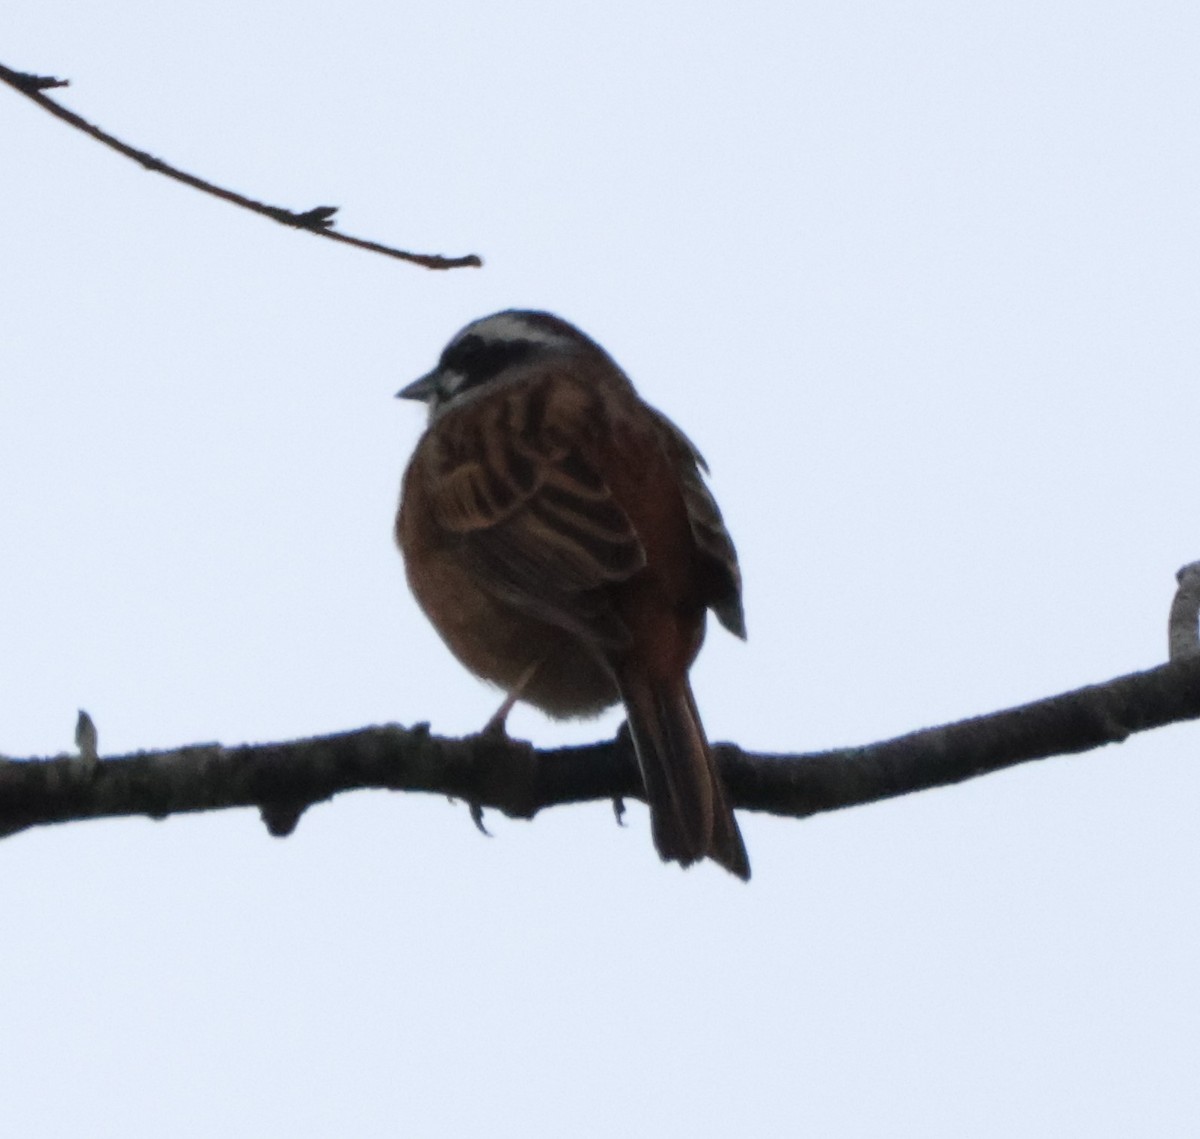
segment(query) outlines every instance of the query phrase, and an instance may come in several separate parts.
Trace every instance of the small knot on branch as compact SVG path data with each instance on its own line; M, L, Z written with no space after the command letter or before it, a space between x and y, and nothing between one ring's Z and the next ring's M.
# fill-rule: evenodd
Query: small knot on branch
M302 815L310 804L306 801L274 801L260 805L260 815L270 835L277 838L285 838L293 833Z
M1170 609L1168 630L1169 644L1169 660L1175 660L1200 654L1200 561L1183 566L1176 574L1178 588Z
M50 76L40 76L29 73L11 72L12 84L27 94L34 93L54 88L68 87L71 81Z
M301 228L313 230L329 230L336 224L333 219L339 207L334 206L318 206L299 214L288 211L283 211L289 214L289 220L285 223Z
M75 730L75 743L79 750L81 758L90 769L94 769L98 763L98 733L94 722L86 710L79 708Z

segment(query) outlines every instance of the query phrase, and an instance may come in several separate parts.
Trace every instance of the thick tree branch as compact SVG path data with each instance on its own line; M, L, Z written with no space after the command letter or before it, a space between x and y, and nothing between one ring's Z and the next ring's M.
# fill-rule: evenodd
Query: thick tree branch
M136 161L145 168L241 207L268 217L282 224L346 244L433 269L445 269L482 266L482 261L476 254L454 257L413 253L334 231L333 217L338 207L320 206L298 212L257 201L180 170L146 152L128 145L64 107L44 93L48 89L68 86L70 81L18 72L0 64L0 81L29 98L51 114L114 150Z
M226 748L215 743L90 761L89 757L0 761L0 834L11 834L39 824L139 814L161 819L173 813L256 806L273 834L287 835L308 806L349 790L376 788L445 794L526 819L544 808L568 803L642 796L640 778L624 732L611 742L542 751L485 736L451 739L432 736L424 725L409 729L392 725L291 742ZM947 785L1035 759L1090 750L1170 723L1200 718L1200 655L1189 655L1159 667L1014 708L864 746L804 755L749 753L733 745L716 745L734 806L795 818Z

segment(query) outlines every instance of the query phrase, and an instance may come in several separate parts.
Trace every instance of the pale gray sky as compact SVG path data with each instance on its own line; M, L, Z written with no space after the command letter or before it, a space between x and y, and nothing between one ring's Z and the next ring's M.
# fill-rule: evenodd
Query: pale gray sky
M68 749L78 706L96 718L102 754L191 742L283 739L394 720L459 734L482 726L497 698L452 661L407 594L389 532L400 473L422 425L420 409L391 400L466 320L509 305L552 308L594 335L702 448L743 561L750 640L743 646L714 625L693 679L710 736L783 751L861 742L1035 698L1161 662L1175 569L1200 556L1195 494L1200 352L1200 10L1194 3L604 4L137 2L87 5L9 0L0 62L72 78L65 102L134 144L249 194L298 208L339 203L345 231L425 251L483 254L487 268L435 275L288 231L146 173L1 90L0 346L0 752L30 756ZM1178 1136L1200 1128L1197 880L1200 875L1200 728L1192 725L913 798L802 822L743 815L755 881L660 866L639 804L621 830L604 804L550 812L530 825L493 817L491 842L443 799L364 793L311 810L289 841L271 840L253 813L67 826L0 842L0 1127L21 1136L491 1135ZM521 709L511 727L541 744L609 736L620 718L564 727Z

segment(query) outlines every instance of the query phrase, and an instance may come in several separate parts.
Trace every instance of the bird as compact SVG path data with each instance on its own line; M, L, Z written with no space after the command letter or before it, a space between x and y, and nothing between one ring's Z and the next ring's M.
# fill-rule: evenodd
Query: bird
M584 718L623 702L650 813L652 838L660 858L686 867L707 858L747 881L751 864L723 780L703 728L688 675L704 639L708 610L735 636L746 639L740 570L734 546L705 478L708 469L699 451L673 422L641 399L627 376L603 348L574 325L548 312L510 309L473 321L451 338L433 369L396 394L428 405L428 422L404 474L394 529L412 594L451 652L471 673L502 688L507 698L488 726L501 731L512 704L522 700L554 718Z

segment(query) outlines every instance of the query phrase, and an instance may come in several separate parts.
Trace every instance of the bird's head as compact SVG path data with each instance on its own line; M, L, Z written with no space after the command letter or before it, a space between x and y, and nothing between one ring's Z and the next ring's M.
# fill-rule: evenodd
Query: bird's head
M513 370L554 357L604 355L603 350L573 325L549 313L523 310L507 310L474 321L455 335L443 351L435 368L398 392L396 397L426 402L431 422L451 406L480 393L493 383L513 374Z

